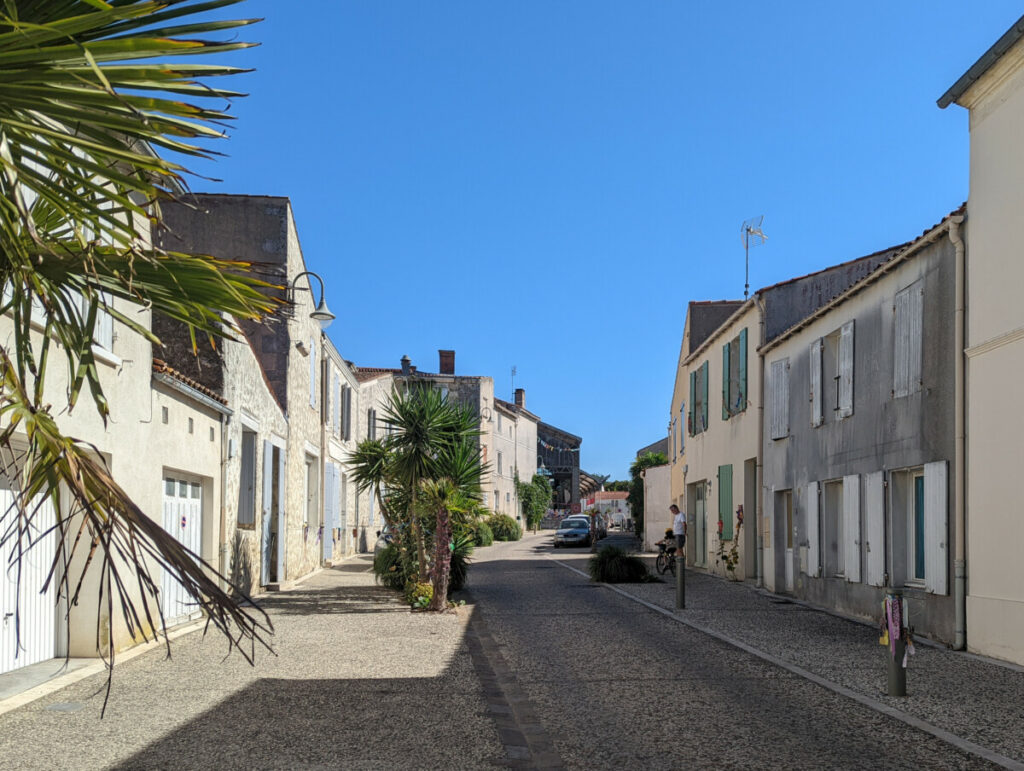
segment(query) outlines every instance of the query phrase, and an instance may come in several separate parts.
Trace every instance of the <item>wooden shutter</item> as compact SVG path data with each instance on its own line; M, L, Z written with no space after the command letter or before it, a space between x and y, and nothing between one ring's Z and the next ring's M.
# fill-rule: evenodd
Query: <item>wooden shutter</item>
M681 403L679 413L679 431L678 429L679 442L678 451L680 456L684 455L685 447L685 432L683 431L682 424L684 417L686 405Z
M844 570L847 582L861 582L861 553L860 480L859 475L850 475L843 478L843 530Z
M746 409L747 405L747 395L748 391L747 378L748 369L747 364L748 347L747 346L747 329L743 328L740 333L739 340L739 403L737 407L738 412Z
M805 508L807 520L807 527L808 553L807 566L808 576L817 577L820 573L819 498L819 482L810 482L807 487Z
M702 378L702 403L701 407L702 431L707 429L708 425L709 379L709 362L705 361L701 368Z
M310 341L310 348L309 357L310 361L309 382L309 401L311 406L315 408L316 404L316 378L317 358L314 340L311 336Z
M687 429L691 437L696 434L695 414L696 394L696 372L692 370L689 374L689 401L688 424Z
M732 465L718 466L718 486L719 518L723 523L721 540L730 542L733 538L733 513L732 509L733 499L733 482Z
M884 496L884 472L878 471L865 475L865 546L867 569L867 583L873 586L884 586L886 560L885 545Z
M851 320L842 326L840 330L839 347L839 417L844 418L853 414L854 404L853 400L854 378L854 322Z
M287 473L286 462L286 452L282 450L278 455L278 495L276 516L278 524L277 553L277 580L282 583L286 577L286 553L287 531L286 482Z
M810 391L811 413L811 425L815 427L822 425L823 421L822 376L822 364L823 342L820 337L810 344Z
M772 362L771 368L770 387L771 421L771 439L785 439L789 434L788 414L789 396L788 358Z
M273 445L268 441L264 440L263 444L262 499L261 503L262 523L262 545L261 552L262 558L260 584L265 585L270 582L271 567L270 562L271 556L270 547L273 488Z
M727 420L731 415L730 390L731 379L730 376L730 363L731 344L727 342L723 347L722 372L722 416L723 420Z
M936 594L948 594L948 502L947 461L939 461L924 465L924 475L925 499L924 506L925 528L925 582L927 590Z
M341 411L342 413L340 378L336 371L333 376L332 401L332 427L334 436L339 436L341 428Z
M344 393L345 407L345 417L344 421L345 425L345 440L352 439L352 389L345 385Z
M897 398L917 392L921 388L922 330L923 291L920 280L897 294L894 305L894 376L893 395Z

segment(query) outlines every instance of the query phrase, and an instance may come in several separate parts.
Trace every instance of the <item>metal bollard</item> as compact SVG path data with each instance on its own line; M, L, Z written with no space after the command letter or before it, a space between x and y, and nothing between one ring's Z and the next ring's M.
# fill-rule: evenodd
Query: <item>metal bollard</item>
M676 609L685 609L685 557L677 555L675 564L676 568Z
M906 697L906 669L902 666L906 647L906 632L901 628L900 638L893 641L894 645L893 652L887 649L885 654L889 656L888 667L888 685L887 692L889 696ZM891 591L888 598L892 601L902 603L902 595L897 591ZM900 627L904 626L902 618ZM891 638L892 629L889 633Z

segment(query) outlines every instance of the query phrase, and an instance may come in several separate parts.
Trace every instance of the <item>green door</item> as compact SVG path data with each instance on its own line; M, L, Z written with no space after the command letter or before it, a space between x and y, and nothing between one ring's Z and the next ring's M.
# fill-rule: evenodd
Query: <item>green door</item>
M724 465L718 467L718 490L719 518L722 523L721 541L731 541L733 537L733 492L732 465Z

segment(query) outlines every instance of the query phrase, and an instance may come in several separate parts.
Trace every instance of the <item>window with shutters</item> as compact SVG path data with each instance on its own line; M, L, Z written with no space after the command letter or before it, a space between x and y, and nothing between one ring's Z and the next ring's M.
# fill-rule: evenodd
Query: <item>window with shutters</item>
M377 438L377 417L375 409L371 408L367 410L367 438L374 440Z
M306 455L305 460L306 473L305 478L305 522L310 529L318 528L320 523L319 514L319 483L318 462L316 458L310 455Z
M896 294L893 308L894 318L894 352L893 397L897 399L921 391L923 335L923 293L922 282L918 281Z
M347 441L352 439L351 429L352 417L352 389L347 385L342 388L342 425L343 439Z
M824 423L822 383L823 340L819 338L811 343L809 359L810 365L810 389L811 425L816 428Z
M822 414L832 413L837 420L851 416L854 410L854 322L851 320L820 340L823 373L820 392L824 404Z
M770 426L772 439L777 440L789 437L789 359L785 358L771 363L769 381Z
M747 404L747 329L743 328L737 336L723 346L722 375L722 416L725 420L746 410Z
M688 418L689 432L691 436L703 433L708 428L708 398L709 364L706 360L701 366L690 372L690 402L691 406Z
M500 450L497 453L497 475L500 477L503 473L503 454Z
M948 538L947 493L947 465L944 460L919 467L892 472L890 479L891 510L894 514L892 531L893 585L915 586L934 593L943 594L947 593L948 560L946 544Z

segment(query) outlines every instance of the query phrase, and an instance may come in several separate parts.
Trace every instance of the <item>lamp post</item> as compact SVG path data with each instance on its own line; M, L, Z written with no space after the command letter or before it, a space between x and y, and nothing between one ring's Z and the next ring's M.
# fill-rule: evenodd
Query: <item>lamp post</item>
M329 309L326 304L324 287L324 283L322 279L317 273L310 271L304 271L296 276L291 282L288 287L289 301L294 304L294 293L297 291L310 291L312 294L312 281L307 277L308 288L302 288L297 286L298 280L304 276L316 278L320 285L320 299L315 310L310 313L310 318L318 321L322 330L325 330L336 317Z

